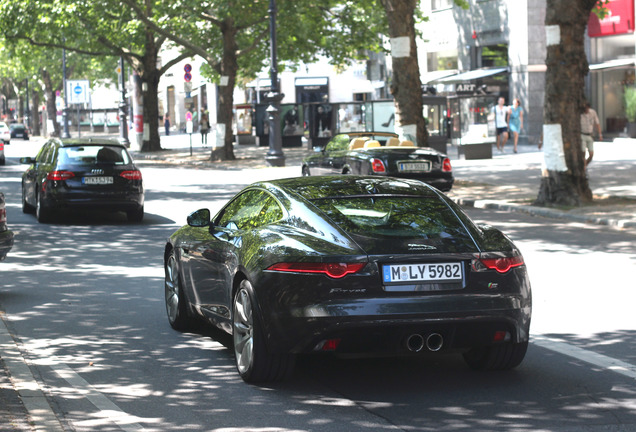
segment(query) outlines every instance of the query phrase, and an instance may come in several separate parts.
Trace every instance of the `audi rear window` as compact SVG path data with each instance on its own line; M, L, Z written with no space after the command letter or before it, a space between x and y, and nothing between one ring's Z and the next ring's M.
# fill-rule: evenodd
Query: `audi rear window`
M78 146L60 147L58 159L60 164L81 165L96 165L101 164L122 165L126 165L130 163L130 159L126 150L121 147L113 146L102 146L93 145L89 146Z

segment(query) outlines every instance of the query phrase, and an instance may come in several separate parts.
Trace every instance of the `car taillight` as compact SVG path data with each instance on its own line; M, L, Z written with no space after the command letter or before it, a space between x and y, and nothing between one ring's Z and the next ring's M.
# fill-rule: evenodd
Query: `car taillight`
M359 272L367 263L310 263L296 262L288 263L278 263L271 266L266 270L285 272L308 273L316 273L323 274L336 279L341 278L349 274Z
M524 265L524 260L522 255L518 254L511 256L492 256L489 254L483 254L472 261L472 267L474 271L479 271L494 270L501 274L508 272L510 269Z
M129 180L141 180L142 178L141 172L138 170L131 170L129 171L124 171L120 173L120 176Z
M452 170L452 168L451 163L449 158L444 158L443 160L442 167L442 171L445 172L451 172Z
M67 180L75 176L76 175L72 172L68 171L52 171L47 174L47 180L56 181L62 181Z
M386 170L384 164L381 160L373 158L372 163L372 169L374 173L382 173L386 172Z

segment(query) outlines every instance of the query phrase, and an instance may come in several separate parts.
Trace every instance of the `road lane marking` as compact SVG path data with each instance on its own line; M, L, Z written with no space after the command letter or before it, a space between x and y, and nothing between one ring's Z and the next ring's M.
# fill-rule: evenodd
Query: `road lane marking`
M531 343L561 354L581 360L585 362L625 376L636 380L636 366L608 356L598 353L580 348L563 341L559 339L540 336L531 336Z
M107 397L96 389L72 369L67 365L58 360L55 356L48 357L56 365L52 368L56 374L68 382L73 388L77 390L87 399L101 412L97 414L97 418L108 420L116 424L123 430L129 432L144 430L143 426L136 422L136 417L125 412L115 404Z
M35 379L25 359L22 355L15 341L12 337L8 329L4 320L4 314L0 312L0 354L10 375L10 379L21 399L30 419L36 426L36 430L42 430L55 432L64 430L59 420L53 411L39 384Z

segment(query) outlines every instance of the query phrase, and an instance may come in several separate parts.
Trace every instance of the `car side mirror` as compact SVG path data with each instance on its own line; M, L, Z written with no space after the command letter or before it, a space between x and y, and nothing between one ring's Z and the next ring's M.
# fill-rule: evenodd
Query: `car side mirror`
M35 159L31 157L24 157L20 158L20 163L23 164L31 164L35 163Z
M194 227L205 227L209 225L211 220L211 215L209 209L201 209L194 212L187 216L187 225Z

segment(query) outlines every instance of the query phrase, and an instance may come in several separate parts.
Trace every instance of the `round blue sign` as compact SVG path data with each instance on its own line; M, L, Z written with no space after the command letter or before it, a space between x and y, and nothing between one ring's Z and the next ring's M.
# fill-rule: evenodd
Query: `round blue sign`
M80 95L81 94L83 90L81 86L80 85L76 85L73 90L76 95Z

